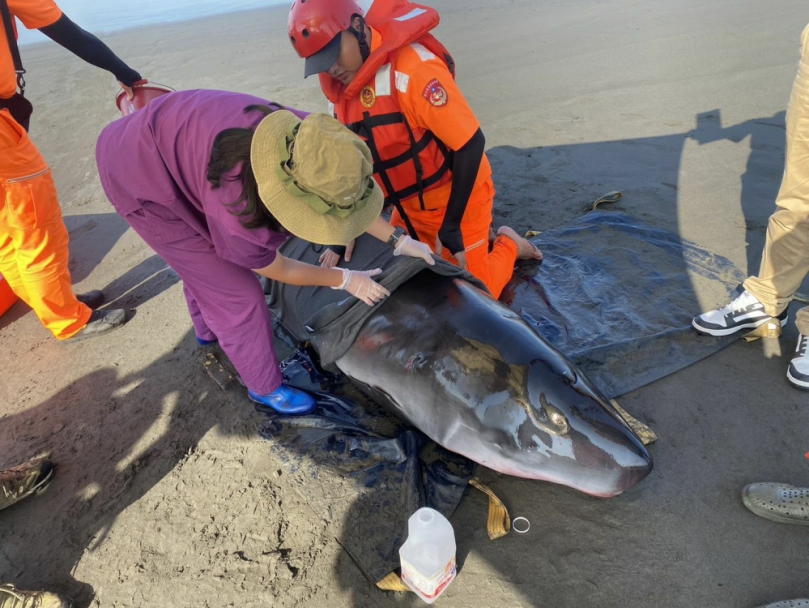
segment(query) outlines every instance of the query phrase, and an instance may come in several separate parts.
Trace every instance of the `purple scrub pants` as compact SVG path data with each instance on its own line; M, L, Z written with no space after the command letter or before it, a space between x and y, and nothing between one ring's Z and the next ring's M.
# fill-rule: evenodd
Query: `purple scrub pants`
M127 222L155 252L163 258L181 277L189 310L197 336L204 340L217 340L237 370L247 388L263 396L274 391L283 383L278 361L273 346L272 322L263 291L257 278L251 270L238 266L218 256L212 244L165 206L154 203L142 203L142 209L123 217Z

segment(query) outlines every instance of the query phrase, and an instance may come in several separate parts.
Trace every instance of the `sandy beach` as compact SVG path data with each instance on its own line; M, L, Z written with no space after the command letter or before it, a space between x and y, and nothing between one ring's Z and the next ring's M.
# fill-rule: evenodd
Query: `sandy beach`
M356 531L350 502L340 498L338 479L292 476L256 431L262 420L242 394L224 393L205 375L178 278L112 210L100 187L94 156L96 137L117 116L114 79L52 44L24 47L29 97L36 107L30 133L52 168L71 238L71 269L78 292L102 288L117 305L138 311L129 325L111 335L72 345L58 344L21 303L0 319L0 468L47 451L60 468L48 492L0 513L0 579L26 589L46 588L72 595L80 607L367 607L423 605L414 595L382 593L365 579L339 542ZM755 273L784 165L784 113L797 66L800 34L809 21L806 0L669 0L434 0L443 17L437 35L456 57L459 84L482 124L497 186L496 221L523 231L560 227L581 216L602 193L621 189L625 198L611 207L691 239L732 260L742 271ZM619 399L627 410L654 427L660 438L651 448L656 470L622 497L599 501L566 488L480 472L515 515L530 519L531 531L491 542L485 533L485 497L470 491L453 518L462 570L437 605L447 607L752 608L771 601L809 596L809 528L772 524L745 510L738 494L746 483L775 480L809 487L809 395L789 387L784 374L798 334L791 321L780 340L735 343L715 356ZM149 79L179 89L214 88L254 94L309 111L326 110L316 79L302 80L303 66L286 39L286 8L280 7L124 31L102 37L121 57ZM693 314L725 303L697 290Z

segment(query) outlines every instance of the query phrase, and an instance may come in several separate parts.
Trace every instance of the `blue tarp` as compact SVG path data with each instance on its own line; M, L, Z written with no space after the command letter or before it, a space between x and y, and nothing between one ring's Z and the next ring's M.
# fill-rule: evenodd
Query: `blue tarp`
M746 278L730 261L670 232L649 226L626 214L599 211L589 213L566 227L546 232L531 240L544 252L544 262L519 268L501 299L522 316L548 341L566 355L610 398L622 395L686 367L714 353L739 337L715 338L698 334L691 328L691 319L702 311L696 292L718 295L717 303Z

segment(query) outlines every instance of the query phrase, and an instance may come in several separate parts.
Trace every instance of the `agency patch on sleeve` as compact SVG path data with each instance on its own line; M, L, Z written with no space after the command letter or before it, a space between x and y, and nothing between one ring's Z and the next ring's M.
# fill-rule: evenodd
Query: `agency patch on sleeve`
M423 97L432 105L438 108L445 107L448 103L448 94L446 90L437 79L434 79L428 83L423 92Z

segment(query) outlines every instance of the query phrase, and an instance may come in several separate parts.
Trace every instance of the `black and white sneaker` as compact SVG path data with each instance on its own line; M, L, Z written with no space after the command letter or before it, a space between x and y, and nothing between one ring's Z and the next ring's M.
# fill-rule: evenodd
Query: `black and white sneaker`
M794 358L790 362L787 373L787 377L791 384L799 388L805 389L809 389L809 353L807 353L807 347L809 347L809 335L800 334L798 341Z
M774 318L764 313L764 307L755 296L745 290L725 307L704 313L694 318L691 325L699 332L715 336L726 336L745 329L755 329ZM788 316L786 308L776 319L782 327L786 324Z

